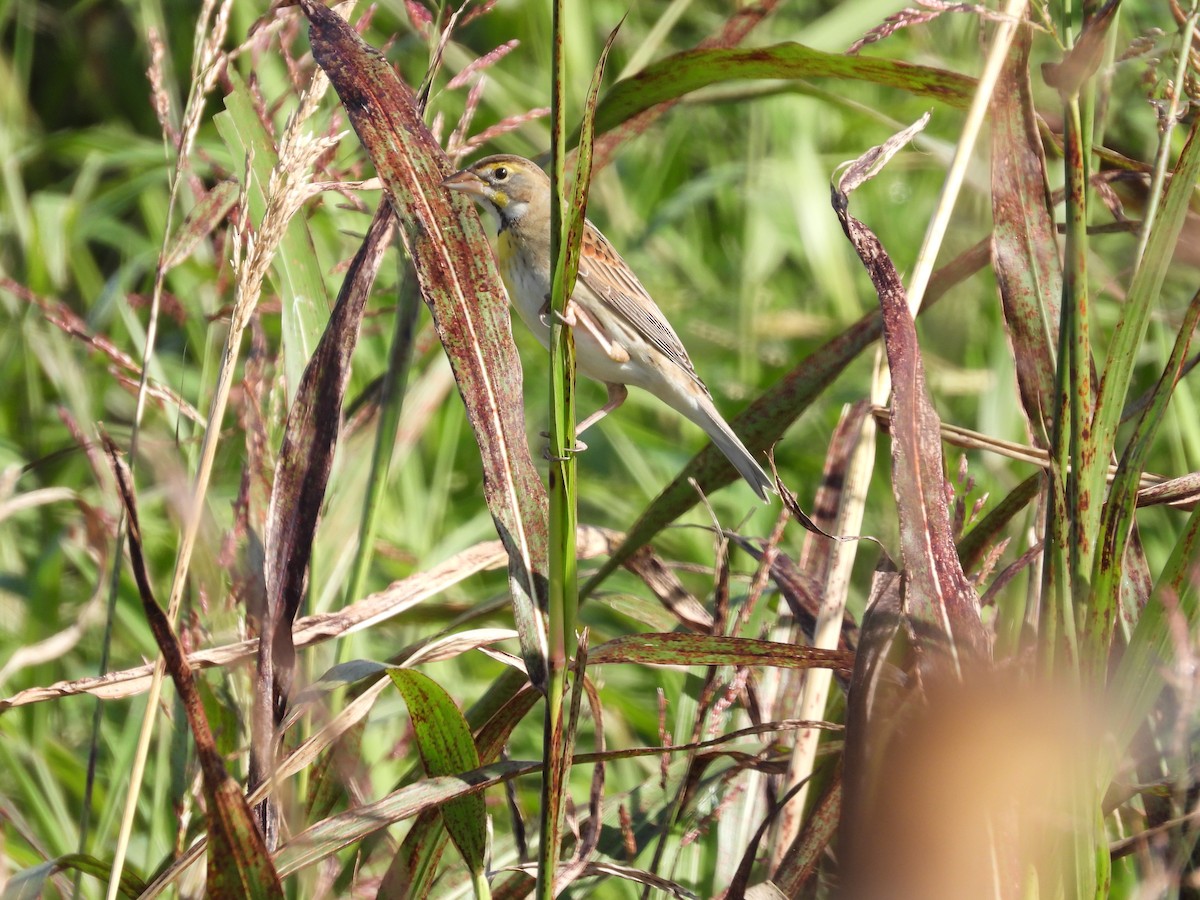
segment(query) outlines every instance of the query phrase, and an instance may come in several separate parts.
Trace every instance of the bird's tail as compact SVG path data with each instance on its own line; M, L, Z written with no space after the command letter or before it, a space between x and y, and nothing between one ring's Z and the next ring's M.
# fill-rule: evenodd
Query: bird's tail
M686 416L705 431L753 490L765 503L768 499L768 493L777 493L774 483L761 467L721 415L708 396L694 397L694 403L684 410Z

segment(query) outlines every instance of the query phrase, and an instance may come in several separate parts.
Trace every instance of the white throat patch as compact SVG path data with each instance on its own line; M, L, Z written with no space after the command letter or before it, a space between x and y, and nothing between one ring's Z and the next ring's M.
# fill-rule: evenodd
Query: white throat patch
M505 208L505 218L511 222L521 218L526 212L529 206L528 202L510 201Z

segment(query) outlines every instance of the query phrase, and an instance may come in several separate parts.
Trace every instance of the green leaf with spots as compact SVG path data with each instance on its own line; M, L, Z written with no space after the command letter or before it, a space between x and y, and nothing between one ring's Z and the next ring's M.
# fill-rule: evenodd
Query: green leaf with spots
M449 694L433 680L419 672L403 669L394 669L389 674L403 696L412 720L419 754L428 777L457 775L480 767L479 756L467 722ZM476 793L448 801L439 807L447 830L472 872L478 874L484 869L486 852L486 815L483 797Z

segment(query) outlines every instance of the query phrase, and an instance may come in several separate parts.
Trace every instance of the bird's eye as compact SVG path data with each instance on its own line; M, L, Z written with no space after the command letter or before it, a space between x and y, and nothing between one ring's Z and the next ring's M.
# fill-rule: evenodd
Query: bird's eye
M496 181L504 181L508 176L508 171L506 167L501 166L493 169L493 176Z

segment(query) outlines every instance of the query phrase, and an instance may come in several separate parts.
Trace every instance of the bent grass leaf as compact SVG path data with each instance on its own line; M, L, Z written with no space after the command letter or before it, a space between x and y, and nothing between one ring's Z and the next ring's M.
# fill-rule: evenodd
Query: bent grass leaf
M390 668L389 664L367 659L354 659L333 666L304 688L302 692L293 698L293 706L298 707L316 700L322 696L335 690L353 685L359 682L379 675Z
M400 789L375 802L363 805L318 823L287 842L276 855L276 864L281 875L285 877L327 857L383 829L427 810L436 809L458 799L477 794L487 788L524 775L540 772L540 762L509 761L496 763L452 776L431 777Z
M816 50L796 43L784 43L768 47L748 49L696 49L667 57L615 85L607 94L597 110L595 129L598 134L609 130L650 108L709 85L742 80L830 78L864 81L909 92L916 96L938 100L954 108L966 108L974 91L974 80L956 73L884 59L853 57Z
M642 581L661 605L666 624L654 630L665 631L678 624L690 631L702 633L711 633L713 624L713 616L697 598L687 590L677 573L647 547L643 546L625 560L624 567ZM636 611L626 609L625 612L649 624L659 617L657 611L648 611L645 607L649 601L644 601L639 597L632 597L629 602L636 605ZM615 608L620 609L624 598L608 594L604 601ZM613 550L621 546L620 541L614 541Z
M522 653L531 681L544 687L546 680L546 634L541 611L544 607L548 553L546 493L530 456L524 429L520 366L512 340L505 296L485 235L470 201L439 187L450 171L449 161L421 119L413 91L401 81L380 53L366 44L345 21L319 3L305 0L302 7L310 22L310 38L316 60L328 74L359 137L386 186L401 223L402 238L416 269L420 288L452 367L482 458L484 496L508 555L514 617L521 636Z
M606 165L618 147L645 131L682 98L676 96L640 113L596 138L594 149L594 164L597 169ZM757 3L736 9L726 21L719 32L701 42L696 49L730 48L740 44L758 24L778 7L780 0L763 0Z

